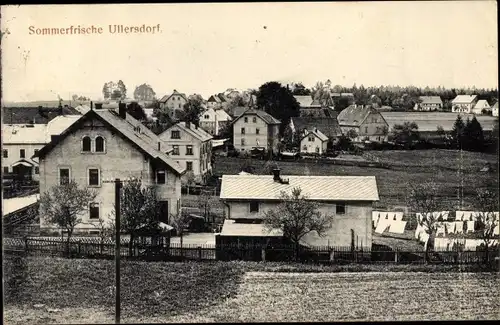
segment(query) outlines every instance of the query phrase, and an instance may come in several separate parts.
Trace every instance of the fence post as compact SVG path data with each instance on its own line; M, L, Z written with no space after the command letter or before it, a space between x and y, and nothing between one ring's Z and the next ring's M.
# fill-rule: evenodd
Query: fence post
M79 240L78 243L78 255L81 255L81 240Z
M396 248L394 257L394 261L397 265L399 258L398 258L399 256L398 255L399 253L397 249Z
M265 247L262 247L261 250L261 258L264 263L266 260L266 252Z
M335 253L334 249L331 249L330 252L330 262L334 262L335 257Z
M196 247L198 248L198 260L201 261L202 259L202 250L201 246Z

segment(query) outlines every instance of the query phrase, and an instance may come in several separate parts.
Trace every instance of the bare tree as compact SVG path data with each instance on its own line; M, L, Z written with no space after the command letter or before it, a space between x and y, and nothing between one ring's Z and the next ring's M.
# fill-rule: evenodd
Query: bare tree
M215 199L211 192L213 191L206 190L202 190L201 194L198 196L197 203L198 207L202 212L205 219L205 220L209 220L211 213L211 211L215 204Z
M477 228L478 234L483 241L485 248L485 262L489 262L489 251L495 236L495 229L499 226L498 213L498 195L491 191L483 189L478 189L477 191L475 203L478 211L480 211L477 216Z
M171 226L175 228L176 233L180 238L181 253L182 255L183 237L185 230L189 225L190 218L188 214L183 213L182 211L179 211L175 214L171 214Z
M282 229L284 238L289 240L294 244L295 250L295 259L298 260L299 256L299 244L301 239L308 233L315 232L320 236L324 236L327 230L331 227L333 215L324 215L318 211L318 203L308 200L307 196L303 195L301 188L293 188L290 194L281 191L280 202L276 209L266 211L263 220L266 228L269 232L275 229Z
M67 254L69 254L70 241L76 225L82 223L81 214L89 208L90 203L94 201L97 195L97 193L86 188L79 188L78 184L73 179L65 184L52 187L50 190L42 194L40 200L40 204L42 212L41 214L46 218L48 223L54 224L63 230L67 230L67 241L66 246Z

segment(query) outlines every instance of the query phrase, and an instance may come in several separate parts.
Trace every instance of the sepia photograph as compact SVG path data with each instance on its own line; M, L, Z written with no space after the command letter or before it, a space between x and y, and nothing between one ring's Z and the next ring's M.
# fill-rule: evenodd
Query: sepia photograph
M3 321L4 325L61 324L443 321L456 320L500 320L499 122L497 1L373 1L2 5L0 18L1 70L1 174Z

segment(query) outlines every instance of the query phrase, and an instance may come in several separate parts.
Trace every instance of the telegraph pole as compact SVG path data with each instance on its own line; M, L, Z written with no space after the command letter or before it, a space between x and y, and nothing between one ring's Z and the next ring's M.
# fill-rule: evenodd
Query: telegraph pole
M115 247L115 275L116 289L115 296L116 300L115 305L115 323L120 325L120 313L121 309L120 300L120 191L122 183L118 177L115 180L115 226L116 230Z

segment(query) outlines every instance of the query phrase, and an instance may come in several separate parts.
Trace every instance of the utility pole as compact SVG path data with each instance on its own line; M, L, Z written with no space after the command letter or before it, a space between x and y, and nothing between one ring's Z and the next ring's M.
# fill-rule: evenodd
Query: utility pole
M120 191L122 184L119 178L115 178L115 215L116 213L115 222L116 233L115 244L115 275L116 289L115 296L116 300L115 305L115 323L120 325L120 313L121 309L120 300L120 225Z

